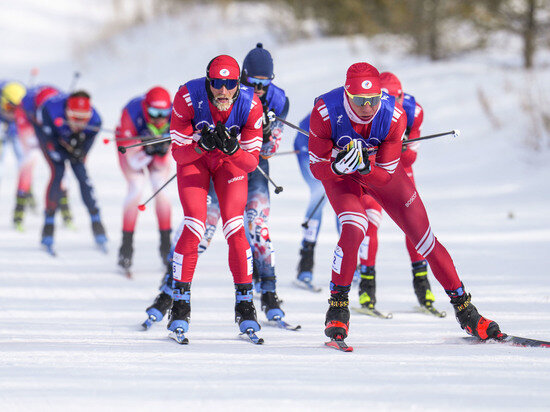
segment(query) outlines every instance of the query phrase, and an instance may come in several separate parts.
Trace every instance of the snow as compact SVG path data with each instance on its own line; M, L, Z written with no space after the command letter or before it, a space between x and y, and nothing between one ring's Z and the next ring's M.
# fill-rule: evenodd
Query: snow
M332 252L337 240L332 210L325 206L325 219L316 252L315 283L325 289L318 295L292 287L308 193L293 155L271 160L272 177L285 191L272 197L271 235L277 251L278 292L289 323L302 324L302 331L292 332L265 326L260 333L267 343L258 347L239 339L233 319L234 298L225 242L219 229L209 250L200 258L192 288L192 316L188 346L183 347L168 339L165 320L146 333L139 329L162 275L153 205L140 215L135 237L134 281L118 275L116 261L126 185L118 166L114 147L97 140L87 161L108 233L110 250L107 257L94 248L87 213L82 204L72 172L68 172L71 202L77 230L64 229L59 219L56 229L57 259L47 255L38 247L43 213L27 214L24 234L11 229L17 163L9 147L4 160L0 190L0 306L3 316L0 332L0 409L5 410L149 410L170 407L206 410L257 408L264 410L330 410L346 408L380 410L518 410L546 410L550 404L550 358L547 349L518 348L497 344L467 345L443 290L431 276L437 307L450 313L444 320L413 312L415 299L403 236L385 215L380 232L380 247L377 265L378 309L395 314L391 321L352 315L349 342L356 350L349 355L324 348L323 326ZM210 58L225 51L240 60L260 40L275 57L276 83L286 89L292 103L288 120L297 124L312 106L313 97L341 84L350 63L366 59L383 70L393 70L425 109L424 135L458 128L462 132L459 138L442 137L422 144L414 173L437 238L447 247L468 290L481 313L497 321L506 333L550 340L550 288L546 258L550 239L549 149L535 151L526 143L532 135L531 119L519 102L535 92L548 96L550 75L545 65L528 75L518 68L514 50L497 49L436 63L377 48L363 38L305 38L289 43L267 24L266 6L240 5L221 10L211 6L194 6L183 15L161 16L95 44L91 37L101 31L102 23L113 20L108 2L98 2L92 12L83 0L59 1L47 6L37 0L21 0L16 4L4 2L0 37L2 54L13 53L16 58L3 64L1 77L27 79L30 68L40 67L39 80L67 87L74 69L81 72L80 86L90 89L107 128L114 127L124 103L154 84L166 85L174 94L179 84L202 74ZM34 188L40 208L49 173L44 160L36 167ZM495 130L476 96L480 87L489 98L491 109L504 127ZM70 21L85 21L91 35L81 28L73 40L87 43L86 49L64 40L75 28ZM182 217L175 184L167 188L173 201L173 226L177 226ZM38 38L31 29L37 27L47 10L55 21ZM291 150L294 132L287 128L281 150ZM26 19L29 25L7 24L8 15ZM55 53L46 53L46 39L55 43ZM351 290L352 304L357 304L357 289ZM148 186L143 193L144 200L152 192Z

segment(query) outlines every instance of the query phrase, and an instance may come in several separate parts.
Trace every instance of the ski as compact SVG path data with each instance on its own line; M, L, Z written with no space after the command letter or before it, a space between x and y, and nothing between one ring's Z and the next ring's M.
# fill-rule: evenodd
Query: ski
M473 336L464 337L463 339L469 342L474 344L492 342L507 344L512 346L523 347L539 347L550 348L550 341L545 341L522 337L501 333L501 334L496 337L483 340Z
M329 342L325 342L325 346L341 351L346 352L351 352L353 351L353 347L349 346L345 343L344 338L340 335L339 335L334 338L332 338Z
M268 325L278 327L282 329L290 330L292 331L296 331L301 329L301 325L296 325L296 326L289 324L278 316L276 316L272 319L268 321Z
M433 307L421 306L416 306L415 309L420 313L422 313L435 316L436 317L443 318L447 315L445 311L440 311Z
M247 340L257 345L260 345L264 343L264 339L257 336L253 329L249 328L244 332L239 334L239 336L246 340Z
M302 289L304 289L310 291L314 293L318 293L322 291L322 288L318 287L308 282L301 281L297 279L292 283L296 286Z
M184 330L181 328L176 328L174 331L170 332L169 337L173 339L178 343L182 345L187 344L189 343L189 339L184 336Z
M363 307L352 307L352 308L355 312L374 317L382 319L392 319L394 314L390 313L383 313L379 311L376 309L371 309Z
M147 330L151 328L152 324L158 321L156 316L154 314L150 314L148 318L143 322L141 326L142 326L144 330Z

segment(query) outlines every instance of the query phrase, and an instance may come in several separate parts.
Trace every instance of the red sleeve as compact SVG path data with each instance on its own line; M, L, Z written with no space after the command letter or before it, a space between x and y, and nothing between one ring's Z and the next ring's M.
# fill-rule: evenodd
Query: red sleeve
M417 139L420 135L421 131L420 130L422 125L423 119L423 109L417 102L415 110L415 116L414 121L409 134L408 139L411 140ZM412 165L415 161L417 157L417 151L420 143L412 143L406 146L406 150L401 154L401 159L403 166L408 167Z
M170 127L170 136L172 140L172 155L178 164L185 164L192 163L204 154L193 138L194 129L192 123L194 116L194 112L188 90L186 86L181 86L175 96L172 111Z
M332 150L334 145L331 138L332 132L330 121L326 107L322 99L319 99L312 110L310 118L310 125L308 147L309 145L309 161L310 169L314 177L320 180L332 179L339 177L332 169L331 164Z
M254 95L247 121L241 130L240 139L240 149L234 154L226 159L247 173L254 171L258 165L259 161L259 155L262 143L263 136L262 127L262 121L263 111L261 103L258 97Z

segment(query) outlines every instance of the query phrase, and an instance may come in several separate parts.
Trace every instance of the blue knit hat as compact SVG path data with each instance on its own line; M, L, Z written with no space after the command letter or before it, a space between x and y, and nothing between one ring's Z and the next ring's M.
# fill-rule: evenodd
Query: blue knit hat
M273 60L270 53L265 49L263 47L262 43L258 43L255 48L250 51L245 58L243 64L243 74L254 77L257 76L264 76L270 79L274 78L273 69Z

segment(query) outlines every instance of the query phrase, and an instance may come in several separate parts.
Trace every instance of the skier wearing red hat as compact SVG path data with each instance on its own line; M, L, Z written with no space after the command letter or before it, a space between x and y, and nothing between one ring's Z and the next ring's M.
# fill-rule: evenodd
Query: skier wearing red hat
M170 131L172 142L172 154L177 163L177 174L179 193L185 217L183 231L177 242L173 257L173 301L168 328L179 343L186 343L183 333L187 332L190 315L190 290L198 256L198 246L204 234L207 209L207 196L211 178L218 197L224 232L229 248L229 267L232 273L236 291L235 320L239 325L239 330L254 339L254 333L260 329L252 299L252 256L243 225L243 215L247 197L247 174L257 168L262 139L262 105L253 90L239 83L240 69L236 60L230 56L220 55L211 60L207 68L205 77L192 80L180 87L174 99Z
M366 206L366 212L369 222L367 234L359 249L360 264L358 270L360 274L359 295L359 302L366 314L371 314L376 304L376 274L375 265L378 246L378 230L382 216L382 208L372 197L365 195L363 199ZM421 106L412 95L403 92L401 83L397 76L390 72L382 72L380 76L381 90L396 99L398 103L402 105L406 119L405 137L409 140L413 140L419 137L424 113ZM406 237L406 246L411 260L413 279L413 287L421 309L426 310L438 316L442 316L441 312L437 311L433 306L435 299L428 278L427 262L422 255L418 253L413 243ZM401 153L400 161L408 177L414 182L412 165L416 159L419 143L412 143L405 146Z
M121 169L128 184L128 190L123 209L122 240L118 258L118 265L124 270L128 272L132 264L133 248L133 238L138 212L138 208L145 184L147 169L153 191L157 190L169 179L171 159L169 153L170 141L141 147L128 148L124 155L118 151L118 156ZM167 90L159 86L155 86L142 95L134 98L128 102L122 111L120 122L117 131L118 144L122 146L129 146L149 139L169 136L170 118L172 106L170 94ZM169 196L161 190L155 198L156 213L160 235L160 253L164 264L169 265L171 221L171 208Z
M90 215L92 226L92 231L96 242L100 249L106 252L106 238L93 188L85 166L86 155L90 149L101 126L101 118L91 103L90 95L84 91L75 91L68 96L61 94L50 98L39 108L39 116L42 121L41 126L36 128L37 136L46 159L51 169L51 176L46 195L45 216L45 221L42 233L41 244L53 255L54 216L59 204L61 193L61 183L65 170L65 164L68 160L79 183L82 197Z
M310 157L310 168L314 177L322 181L328 198L342 225L341 235L333 255L331 289L328 309L325 322L325 334L333 340L341 341L348 335L349 321L349 302L348 295L356 265L359 247L367 232L369 224L363 200L365 194L372 196L404 232L419 253L427 259L436 278L449 296L460 326L468 333L483 339L497 336L500 332L497 323L481 316L471 301L470 294L466 293L449 254L433 233L422 201L412 181L408 178L400 159L402 143L401 139L406 130L407 119L402 105L395 101L394 97L382 92L379 72L374 66L364 62L351 65L347 72L345 85L319 96L311 113L309 145ZM369 161L367 151L371 147L379 147L374 162Z

